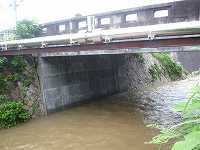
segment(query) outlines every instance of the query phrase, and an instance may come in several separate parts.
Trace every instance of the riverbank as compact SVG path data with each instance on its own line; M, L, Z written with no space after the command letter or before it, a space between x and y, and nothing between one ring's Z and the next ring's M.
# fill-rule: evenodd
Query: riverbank
M154 123L159 124L165 126L170 126L180 121L180 114L176 113L175 114L172 110L176 104L180 103L181 102L186 101L192 89L195 85L200 84L200 75L195 75L197 76L189 76L187 79L178 81L170 82L167 83L163 85L156 85L152 87L150 87L143 91L140 98L136 99L133 100L137 109L138 110L143 113L145 117L144 119L146 123Z
M8 130L0 130L0 144L1 150L46 150L46 149L53 150L61 149L74 150L76 149L81 150L113 150L154 150L157 148L153 145L147 145L143 143L150 140L158 132L148 128L146 128L146 124L155 122L158 123L163 123L164 125L168 125L172 123L176 123L177 115L172 113L171 109L174 104L186 99L193 85L200 81L200 76L195 76L185 80L172 82L167 84L150 88L144 91L143 96L139 99L130 101L127 93L123 93L94 101L88 104L82 104L84 105L74 107L65 111L56 113L46 117L31 120L31 121L12 128Z

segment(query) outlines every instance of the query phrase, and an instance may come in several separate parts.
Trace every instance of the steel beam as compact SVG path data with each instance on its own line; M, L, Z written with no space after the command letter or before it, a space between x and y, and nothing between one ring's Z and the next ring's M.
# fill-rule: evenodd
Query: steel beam
M0 52L0 56L17 55L26 55L41 56L48 53L53 53L48 55L52 55L56 53L65 53L67 52L73 54L73 53L80 54L84 52L89 52L112 51L116 51L116 52L120 50L125 53L126 51L130 51L132 53L153 52L160 51L158 52L167 51L199 51L200 39L200 37L189 37L185 36L187 37L173 38L158 39L152 40L143 40L139 41L135 40L125 41L117 41L109 43L103 43L87 44L68 46L58 46L39 48L35 48L16 50L9 50L2 51ZM97 53L100 54L102 53Z

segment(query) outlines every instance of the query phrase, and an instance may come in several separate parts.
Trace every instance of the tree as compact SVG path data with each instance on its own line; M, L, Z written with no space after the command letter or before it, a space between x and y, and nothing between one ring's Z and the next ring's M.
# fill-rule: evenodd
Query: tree
M20 39L33 38L39 35L41 31L41 29L40 25L35 22L36 21L30 20L23 20L19 22L17 22L16 29L16 35L17 39Z

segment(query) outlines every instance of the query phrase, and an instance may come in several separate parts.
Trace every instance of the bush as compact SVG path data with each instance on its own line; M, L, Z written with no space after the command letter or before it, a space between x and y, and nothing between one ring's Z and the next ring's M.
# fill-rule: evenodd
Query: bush
M168 53L155 53L153 54L152 54L154 58L156 58L161 64L161 66L164 71L164 73L169 75L170 79L174 81L175 80L182 78L184 71L181 65L177 64Z
M16 125L16 124L21 123L27 121L30 117L30 116L27 110L24 109L24 105L20 102L16 102L14 101L12 102L7 102L3 104L0 105L0 128L9 128Z

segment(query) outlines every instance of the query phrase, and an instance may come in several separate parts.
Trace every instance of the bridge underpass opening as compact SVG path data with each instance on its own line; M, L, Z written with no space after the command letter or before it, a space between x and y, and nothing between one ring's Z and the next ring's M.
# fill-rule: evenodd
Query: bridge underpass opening
M96 98L102 96L106 96L114 94L120 92L127 91L128 85L125 55L121 54L122 55L102 55L80 56L76 56L44 57L39 59L39 72L41 83L43 100L46 108L46 112L49 113L54 111L61 110L67 107L84 101Z

